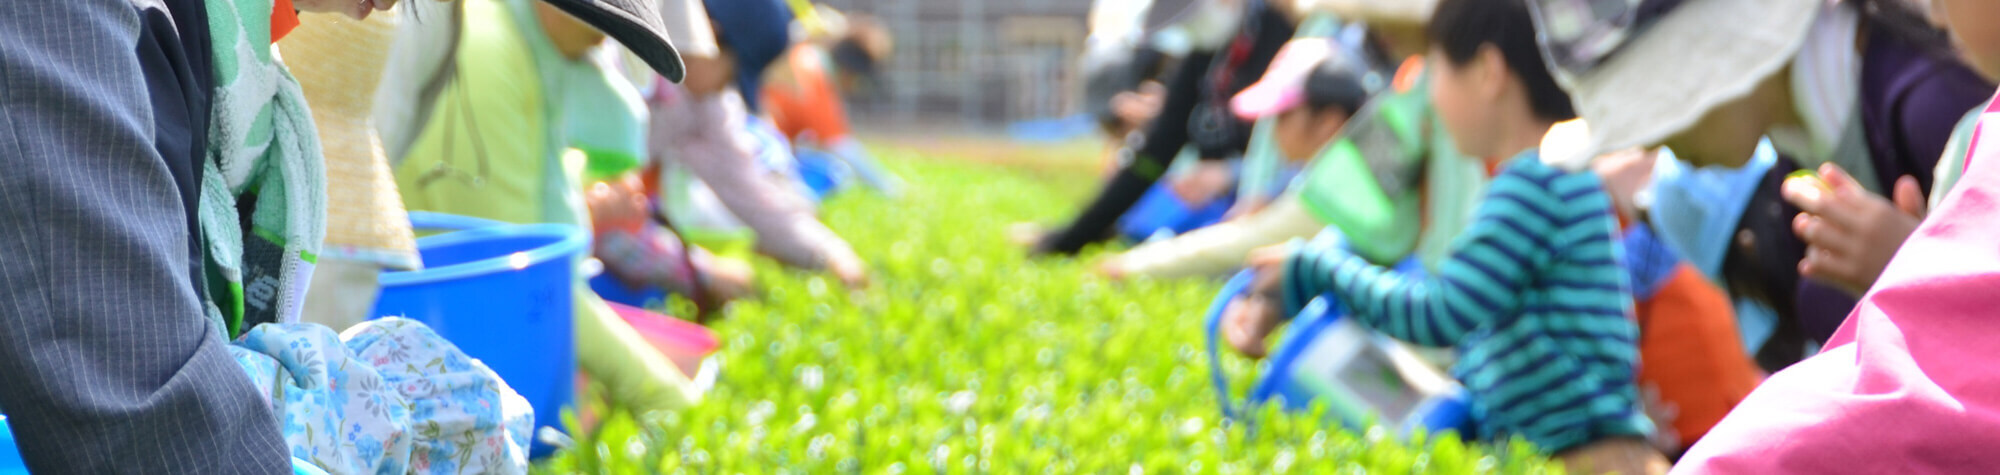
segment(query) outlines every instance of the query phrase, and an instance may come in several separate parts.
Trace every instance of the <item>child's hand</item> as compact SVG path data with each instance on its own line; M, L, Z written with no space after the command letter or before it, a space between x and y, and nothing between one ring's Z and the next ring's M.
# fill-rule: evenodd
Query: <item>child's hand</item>
M1284 278L1283 265L1291 251L1288 245L1274 245L1252 250L1248 264L1256 277L1244 296L1237 297L1225 311L1223 329L1225 339L1240 353L1252 358L1262 358L1266 352L1264 341L1282 319L1282 306L1280 290Z
M1902 244L1918 225L1925 213L1923 197L1915 180L1907 175L1896 182L1894 203L1869 192L1837 166L1830 163L1820 167L1820 178L1802 177L1788 178L1781 187L1784 197L1803 211L1793 221L1794 232L1808 245L1806 257L1798 266L1803 276L1835 286L1855 295L1863 294L1874 282Z
M843 283L849 290L857 290L866 288L870 282L865 263L861 261L859 257L849 253L842 253L829 259L827 263L827 269Z
M1223 336L1230 346L1243 355L1253 359L1260 359L1266 356L1267 351L1265 340L1275 330L1281 318L1277 303L1257 294L1237 297L1225 311L1222 324Z
M1247 267L1259 276L1258 282L1262 282L1268 278L1282 277L1281 272L1282 264L1291 256L1292 250L1290 244L1276 244L1257 248L1252 250L1246 259ZM1270 284L1276 286L1275 282ZM1252 290L1255 290L1255 283Z

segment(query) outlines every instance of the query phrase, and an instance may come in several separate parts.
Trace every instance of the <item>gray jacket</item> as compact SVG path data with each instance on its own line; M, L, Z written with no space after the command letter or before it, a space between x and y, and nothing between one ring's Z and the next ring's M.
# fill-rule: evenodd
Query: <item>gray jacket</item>
M182 46L167 4L200 4L199 0L21 0L0 14L0 160L7 170L0 174L0 399L28 464L38 473L288 473L288 454L271 410L227 352L224 338L203 318L198 297L199 262L189 221L205 134L206 94L201 67L189 66L191 58L207 58L206 47Z

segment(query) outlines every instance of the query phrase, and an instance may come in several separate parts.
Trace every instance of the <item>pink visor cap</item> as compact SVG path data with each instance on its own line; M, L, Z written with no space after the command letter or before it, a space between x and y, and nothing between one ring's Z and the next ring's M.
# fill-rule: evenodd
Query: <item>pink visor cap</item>
M1278 51L1269 68L1259 80L1233 97L1231 101L1231 109L1240 119L1251 120L1278 115L1305 102L1307 81L1317 67L1336 54L1334 41L1324 38L1292 39Z

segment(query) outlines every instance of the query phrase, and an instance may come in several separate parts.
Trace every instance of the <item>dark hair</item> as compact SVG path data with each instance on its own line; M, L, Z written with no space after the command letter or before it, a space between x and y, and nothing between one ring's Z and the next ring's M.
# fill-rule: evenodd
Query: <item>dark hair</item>
M1853 3L1864 19L1864 29L1870 29L1915 47L1922 52L1948 58L1956 57L1947 33L1933 25L1924 13L1909 4L1907 0L1846 0L1846 3Z
M861 80L861 85L868 89L874 89L880 87L880 60L866 51L857 38L850 37L841 40L835 44L829 54L833 63L838 70L852 75Z
M1524 84L1532 110L1538 117L1556 121L1568 120L1577 117L1570 98L1556 83L1545 64L1536 40L1536 33L1525 0L1441 0L1425 32L1428 38L1455 66L1470 62L1483 46L1492 45L1500 51L1506 63Z
M1310 71L1304 83L1304 106L1317 114L1337 110L1350 116L1358 111L1374 93L1373 88L1368 87L1366 74L1370 74L1366 64L1357 59L1347 58L1353 53L1343 51L1323 60Z

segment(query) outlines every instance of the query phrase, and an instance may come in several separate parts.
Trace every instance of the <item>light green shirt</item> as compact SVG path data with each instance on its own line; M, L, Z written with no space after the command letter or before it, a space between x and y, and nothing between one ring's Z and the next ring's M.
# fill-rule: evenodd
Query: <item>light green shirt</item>
M437 99L437 106L405 161L396 167L398 183L409 209L433 211L519 223L563 223L588 227L588 213L581 193L586 157L600 162L599 169L631 169L643 157L645 110L631 84L594 60L572 60L561 55L542 30L531 2L524 0L468 0L456 60L459 73Z

